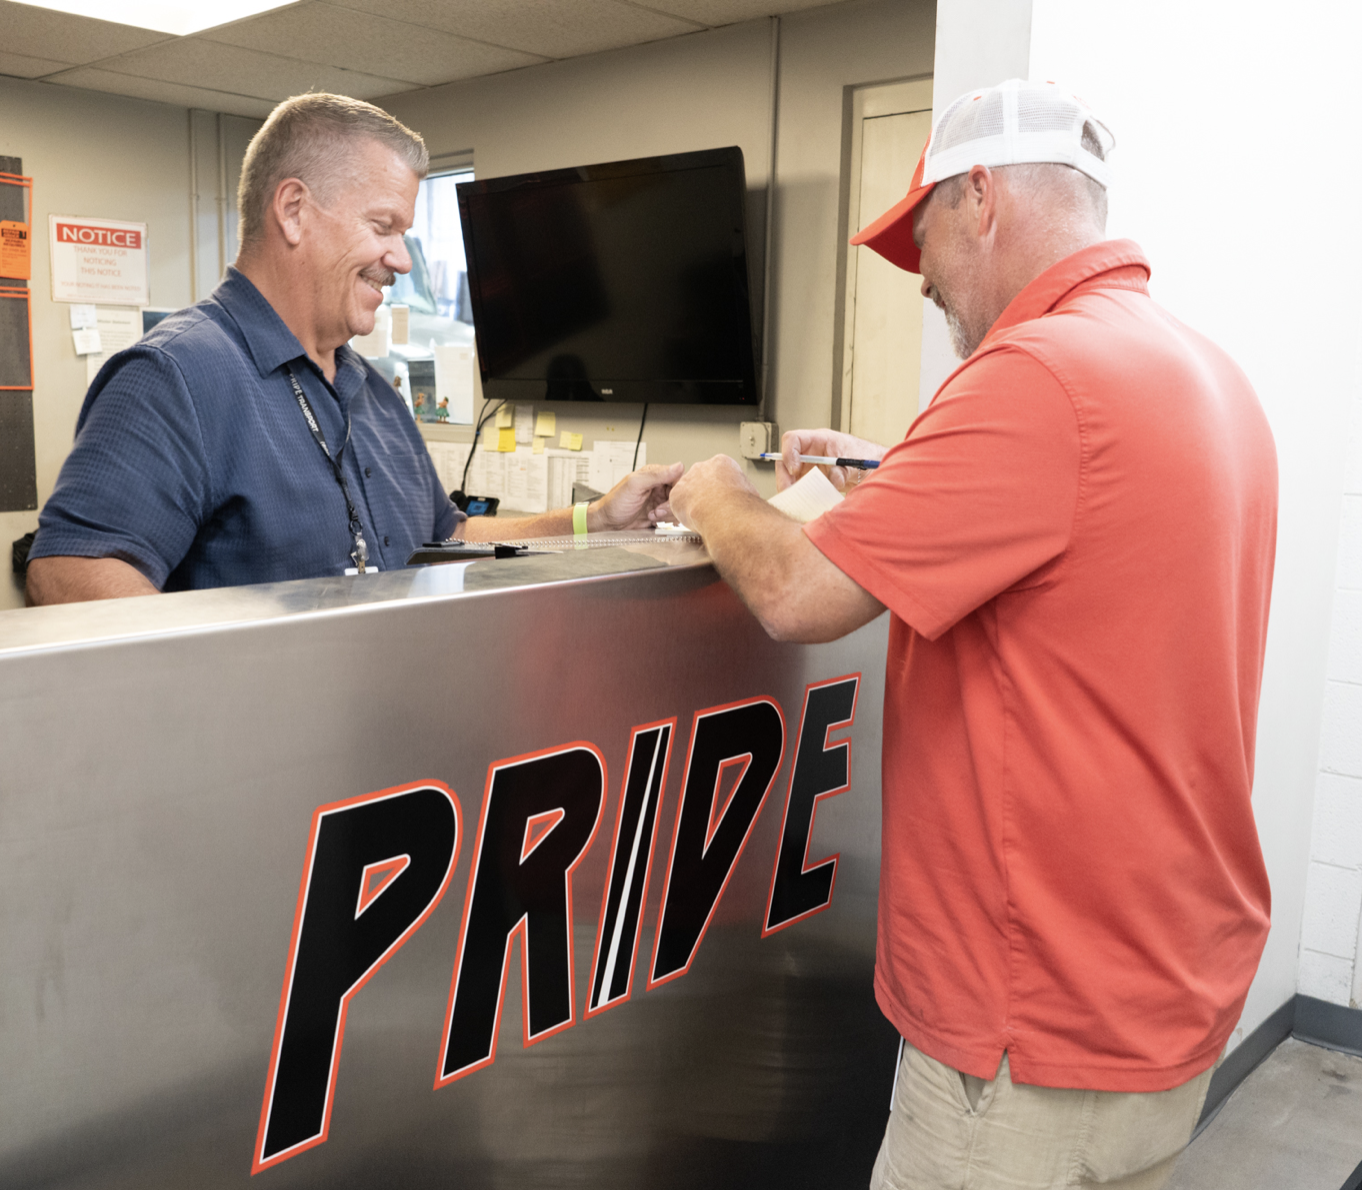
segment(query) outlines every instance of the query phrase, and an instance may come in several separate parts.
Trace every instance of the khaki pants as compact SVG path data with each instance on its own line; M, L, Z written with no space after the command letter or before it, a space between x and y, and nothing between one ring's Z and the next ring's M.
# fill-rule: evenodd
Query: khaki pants
M966 1076L905 1043L897 1077L894 1106L871 1178L871 1190L1039 1190L1104 1187L1114 1190L1157 1190L1164 1186L1202 1111L1213 1068L1173 1089L1152 1093L1127 1093L1051 1088L1012 1083L1006 1054L993 1081Z

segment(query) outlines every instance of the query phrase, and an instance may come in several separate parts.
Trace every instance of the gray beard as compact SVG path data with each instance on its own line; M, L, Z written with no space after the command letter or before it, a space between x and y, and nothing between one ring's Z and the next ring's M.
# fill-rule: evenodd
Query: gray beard
M942 308L945 316L953 350L960 360L967 360L976 351L987 331L980 333L965 326L953 309L943 304Z
M976 334L964 325L953 307L945 301L939 289L934 286L930 294L931 300L943 312L947 325L953 351L960 360L967 360L978 347L986 331Z

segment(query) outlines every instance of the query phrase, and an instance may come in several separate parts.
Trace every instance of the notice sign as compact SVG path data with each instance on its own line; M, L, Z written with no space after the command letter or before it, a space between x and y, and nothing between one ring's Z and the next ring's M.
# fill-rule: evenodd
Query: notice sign
M29 280L31 276L30 251L30 229L28 224L22 222L7 220L0 220L0 278Z
M149 305L146 225L112 220L53 215L49 217L52 285L52 300L62 302L141 306Z

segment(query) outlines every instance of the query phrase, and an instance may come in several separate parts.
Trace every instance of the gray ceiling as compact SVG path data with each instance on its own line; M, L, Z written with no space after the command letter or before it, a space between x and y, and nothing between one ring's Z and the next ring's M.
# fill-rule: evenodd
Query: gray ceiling
M647 5L621 0L307 0L184 38L0 0L0 74L249 116L265 116L278 100L313 88L366 99L685 34L737 22L826 4L830 0L655 0Z

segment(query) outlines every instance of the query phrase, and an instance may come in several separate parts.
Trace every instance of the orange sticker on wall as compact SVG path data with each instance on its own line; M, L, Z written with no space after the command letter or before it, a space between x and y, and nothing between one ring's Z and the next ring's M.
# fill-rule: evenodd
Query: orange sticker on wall
M0 220L0 278L30 280L31 276L31 232L29 224L8 220Z

